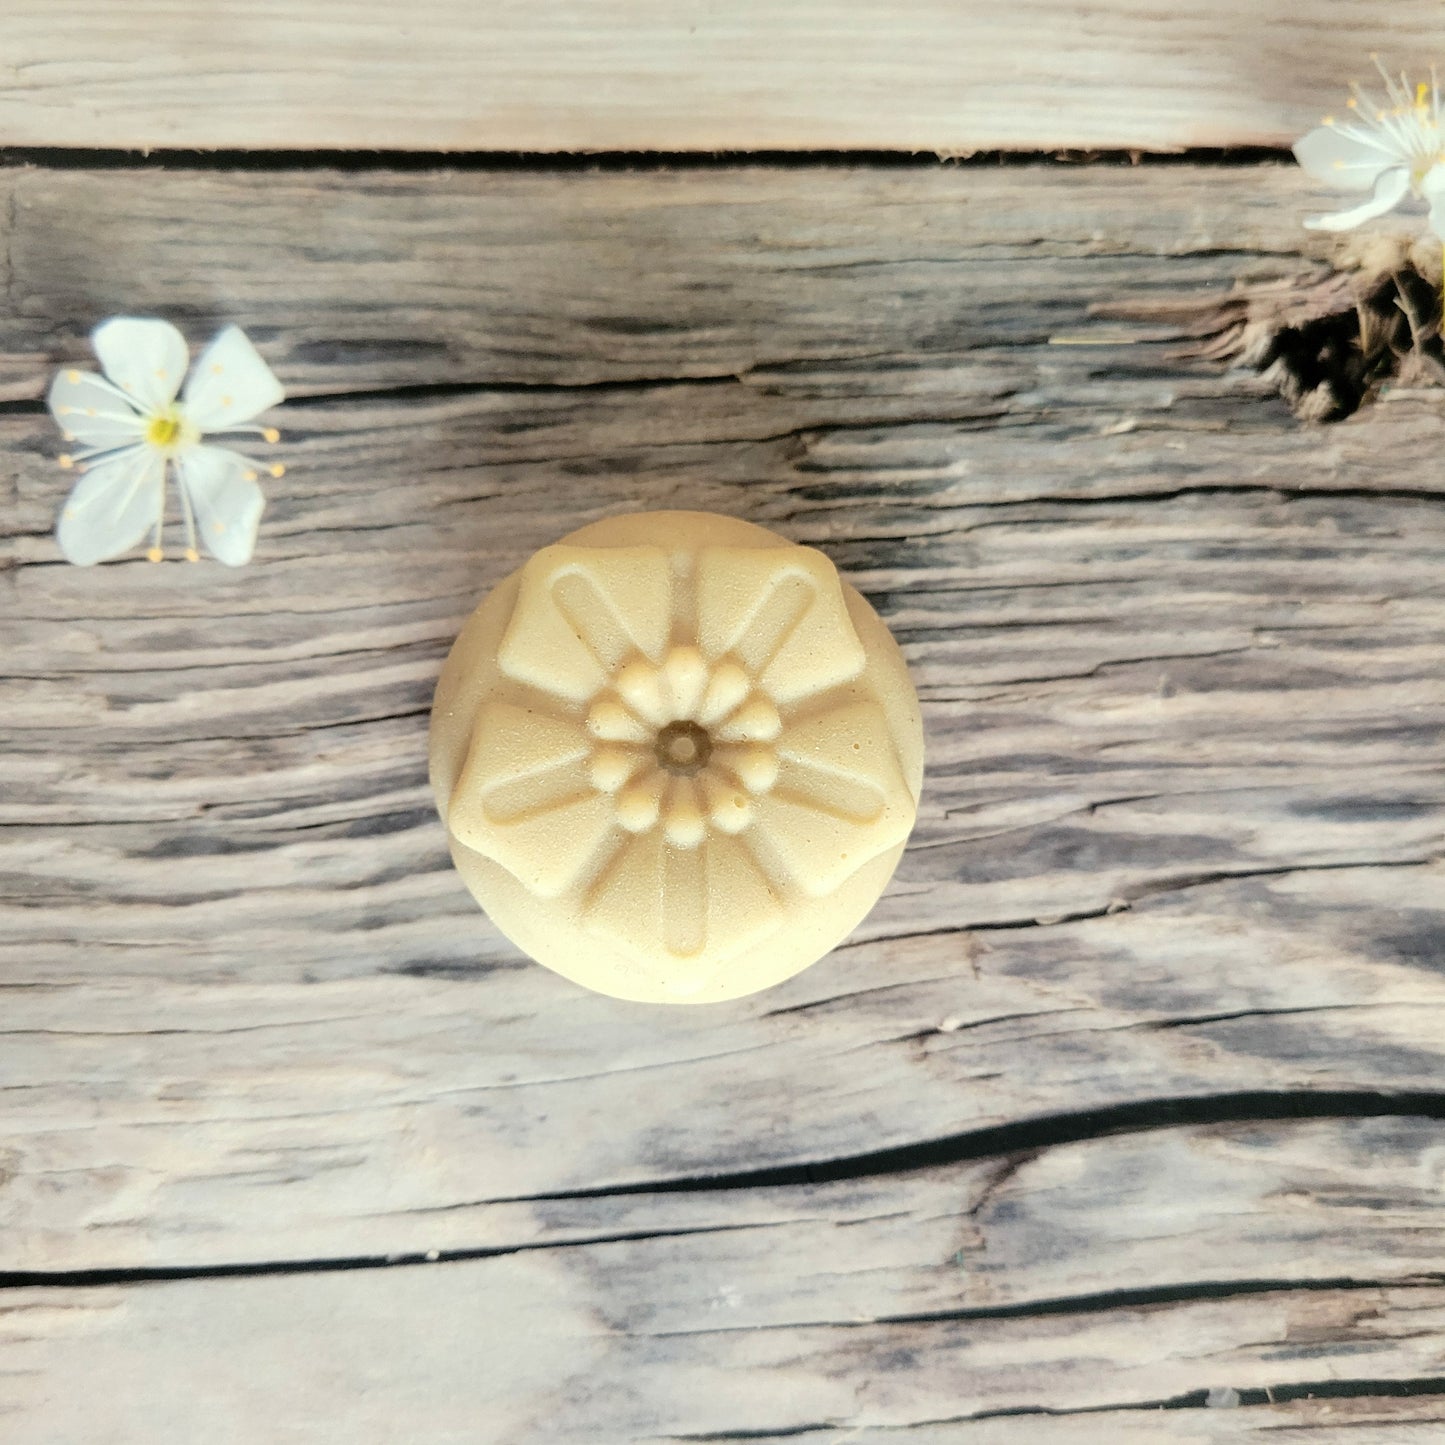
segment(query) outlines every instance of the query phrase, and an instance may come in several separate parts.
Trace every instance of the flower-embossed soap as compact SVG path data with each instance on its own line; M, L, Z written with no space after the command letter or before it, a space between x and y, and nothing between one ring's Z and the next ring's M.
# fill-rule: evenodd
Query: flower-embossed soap
M744 522L701 512L654 512L612 518L583 528L539 552L488 596L466 624L443 669L433 708L430 749L432 783L462 879L501 929L539 962L596 991L631 1000L701 1003L743 996L786 979L825 955L864 918L894 871L916 816L924 749L917 700L899 650L875 612L821 553Z

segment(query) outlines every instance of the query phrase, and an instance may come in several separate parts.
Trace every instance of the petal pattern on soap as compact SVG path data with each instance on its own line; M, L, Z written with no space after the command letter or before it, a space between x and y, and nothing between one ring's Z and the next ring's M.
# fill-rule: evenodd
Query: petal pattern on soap
M609 796L593 788L588 769L589 739L576 724L505 703L490 703L479 711L468 756L451 798L447 826L457 841L500 864L537 896L555 897L574 884L606 847L614 831L615 805Z
M774 930L780 913L781 901L743 840L712 832L700 847L680 848L669 845L661 830L653 830L620 849L591 889L584 914L588 930L640 960L655 955L660 943L671 960L693 960L703 969L722 964Z
M499 647L499 664L506 675L576 703L594 698L625 659L639 654L655 664L661 660L672 624L672 575L667 553L658 547L588 548L557 545L541 549L522 570L515 610Z
M657 829L638 835L617 851L594 885L585 903L584 920L589 931L606 941L617 944L630 953L645 953L654 948L662 933L661 904L662 862L665 845Z
M836 570L822 554L801 548L703 548L699 555L696 577L699 645L710 662L732 654L775 702L785 706L857 677L865 667L866 655L853 627Z
M769 935L778 924L783 903L777 890L761 868L745 837L732 837L714 831L704 846L709 889L708 902L708 940L729 956L736 956Z
M756 826L761 846L774 856L796 886L813 897L828 894L868 860L904 841L914 821L913 800L904 781L881 707L872 703L857 703L794 722L775 745L781 766L774 787L756 803Z
M676 997L706 991L724 969L779 930L793 905L827 896L869 861L904 841L916 811L881 708L863 676L867 662L840 579L828 559L801 547L703 547L689 566L658 546L595 549L562 545L542 550L524 567L497 657L506 685L480 713L447 820L458 844L490 858L539 898L570 897L571 916L597 943Z

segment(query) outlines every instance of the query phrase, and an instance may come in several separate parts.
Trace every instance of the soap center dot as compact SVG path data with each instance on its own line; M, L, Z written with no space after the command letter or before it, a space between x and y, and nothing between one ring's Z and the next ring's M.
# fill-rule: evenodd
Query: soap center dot
M706 766L712 751L711 739L705 729L691 720L679 720L668 724L658 732L655 747L656 755L660 765L669 772L684 776L693 775Z

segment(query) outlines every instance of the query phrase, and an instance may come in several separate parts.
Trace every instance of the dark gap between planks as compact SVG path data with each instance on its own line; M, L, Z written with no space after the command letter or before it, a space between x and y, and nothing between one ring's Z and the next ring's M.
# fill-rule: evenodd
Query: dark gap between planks
M0 165L41 167L60 170L145 169L220 171L300 171L323 169L354 171L607 172L653 172L684 168L707 169L755 168L759 169L852 168L920 169L940 166L979 168L1098 165L1201 166L1294 165L1290 150L1265 147L1197 148L1165 153L1125 150L980 151L966 154L880 150L779 150L702 152L628 151L566 152L347 150L150 149L41 147L0 147Z

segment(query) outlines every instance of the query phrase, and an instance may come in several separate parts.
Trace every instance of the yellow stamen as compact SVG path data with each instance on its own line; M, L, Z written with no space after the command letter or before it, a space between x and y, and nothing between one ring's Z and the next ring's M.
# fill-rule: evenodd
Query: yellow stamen
M284 476L286 470L283 464L276 463L268 468L269 474L274 478L279 478Z
M1424 82L1418 82L1416 88L1415 107L1423 112L1427 107L1426 102L1426 98L1429 92L1429 86Z
M68 454L63 454L58 457L58 465L63 469L71 469L74 465L74 460L72 456Z
M199 552L193 547L189 547L184 551L185 559L189 562L199 562Z
M146 429L146 439L149 444L158 447L168 447L174 443L180 432L180 422L175 416L156 416L151 419Z
M158 563L164 560L164 555L163 549L157 546L153 546L148 550L147 555L148 560L154 563Z
M269 443L277 443L280 439L280 434L278 430L274 428L265 428L263 431L263 439Z

